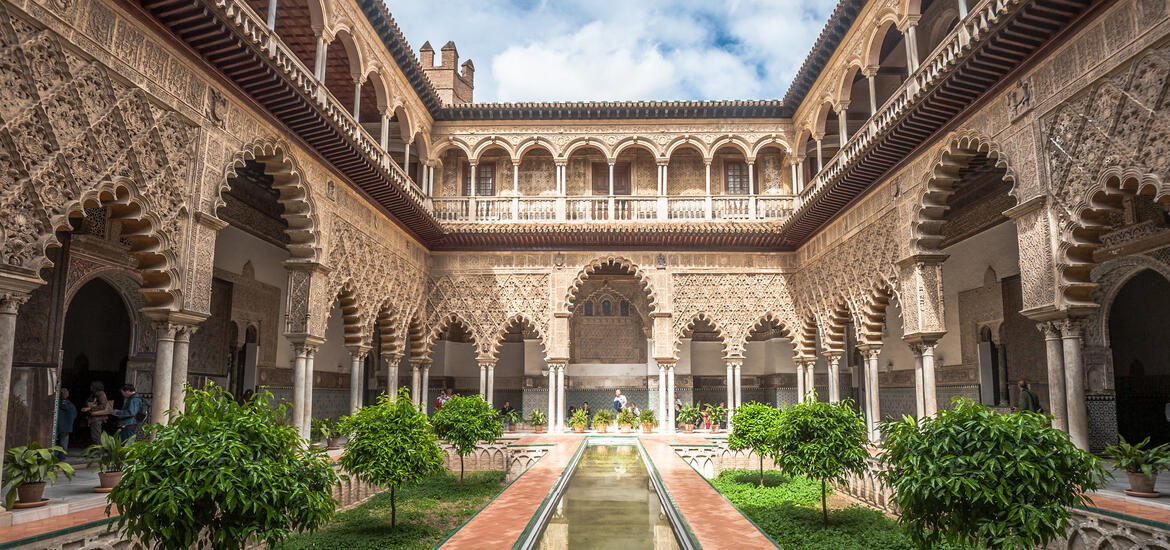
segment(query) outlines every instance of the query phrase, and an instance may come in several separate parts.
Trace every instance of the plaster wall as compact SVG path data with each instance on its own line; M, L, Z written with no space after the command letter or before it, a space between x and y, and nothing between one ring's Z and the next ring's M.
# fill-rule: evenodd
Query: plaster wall
M275 366L284 367L292 364L293 356L291 345L285 338L282 323L285 315L288 275L282 263L290 257L285 249L275 246L240 229L230 225L220 230L215 240L214 268L241 275L245 264L250 261L257 281L279 288L281 292L279 303L279 316L272 327L261 327L261 330L271 330L277 332L276 358ZM269 341L263 335L259 335L259 342Z

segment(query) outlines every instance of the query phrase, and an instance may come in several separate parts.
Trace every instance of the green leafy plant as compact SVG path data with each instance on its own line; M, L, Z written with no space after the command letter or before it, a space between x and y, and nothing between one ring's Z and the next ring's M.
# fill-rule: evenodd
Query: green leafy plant
M728 412L727 408L723 406L715 404L707 404L706 409L709 418L713 424L726 420Z
M1031 413L999 414L982 405L956 398L952 410L941 410L936 417L917 420L909 418L882 426L887 438L883 478L894 490L893 502L901 509L901 522L907 526L910 537L921 547L933 547L941 541L968 543L980 548L1005 549L1042 547L1068 531L1070 507L1090 502L1084 493L1100 488L1106 474L1099 460L1073 445L1066 434L1050 427L1050 416Z
M589 422L589 417L587 412L583 409L577 409L571 416L569 420L569 425L575 429L583 429L587 427Z
M119 437L102 432L100 443L89 446L83 453L82 457L87 459L89 466L97 464L100 472L122 472L130 459L134 438L132 437L124 441Z
M534 408L530 414L528 421L528 423L534 426L546 426L548 422L547 415L539 409Z
M677 419L681 424L688 425L697 425L700 421L702 417L699 409L693 405L681 408L677 414Z
M783 410L771 436L772 448L770 452L779 468L790 475L801 475L820 480L822 496L822 524L828 526L828 515L826 497L828 482L845 482L847 474L863 472L866 468L869 456L865 447L866 431L864 420L855 412L853 403L849 400L836 403L821 403L815 401L815 395L811 394L805 402L795 404Z
M271 548L294 531L314 530L332 517L336 504L331 494L340 477L322 452L306 447L295 429L281 425L280 419L286 415L285 406L269 407L272 396L267 391L241 403L211 382L203 389L187 388L186 412L173 415L167 425L149 427L154 439L134 444L120 483L110 492L107 515L116 507L121 514L116 526L128 537L150 541L160 550L185 550L195 545L220 550L241 550L253 540L263 541Z
M391 526L396 526L396 508L395 491L401 485L419 480L442 470L445 457L427 416L411 403L407 388L401 388L396 399L392 400L385 394L380 395L376 404L361 409L342 423L342 429L351 434L339 463L348 472L369 483L390 488Z
M600 425L608 425L614 423L615 417L613 411L603 408L596 413L593 418L593 423L595 426Z
M638 416L638 422L643 425L657 426L658 423L655 412L651 409L647 408L642 410L641 410Z
M322 439L334 439L340 437L339 428L340 422L328 417L322 418L313 418L311 422L310 439L314 441L318 441Z
M1105 447L1104 454L1115 461L1117 467L1131 473L1155 476L1161 471L1170 468L1170 446L1164 444L1151 448L1146 448L1150 441L1149 437L1136 444L1130 444L1120 435L1118 445Z
M637 417L628 409L622 409L617 415L617 423L622 426L631 427L637 422Z
M521 410L513 409L506 413L501 414L501 418L506 424L510 426L514 426L519 423L523 420Z
M71 465L60 460L57 453L64 454L64 450L60 446L43 447L31 439L27 445L8 449L5 455L3 466L3 483L10 485L5 497L5 507L11 509L16 499L18 486L46 482L51 485L55 483L59 472L71 480L75 472Z
M738 450L749 449L757 455L759 462L760 486L764 486L764 475L763 458L773 452L772 437L781 418L780 410L768 405L750 402L738 408L732 420L733 429L728 439L728 445L731 450Z
M435 432L438 436L453 446L456 453L460 458L460 483L462 484L464 473L464 457L474 451L479 441L494 441L502 435L503 429L492 406L486 402L482 396L474 395L469 397L453 396L434 414L432 421Z

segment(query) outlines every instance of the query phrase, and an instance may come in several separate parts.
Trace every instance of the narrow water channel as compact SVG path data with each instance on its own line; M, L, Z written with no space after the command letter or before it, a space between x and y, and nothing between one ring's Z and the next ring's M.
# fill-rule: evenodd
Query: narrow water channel
M593 445L586 448L562 495L554 504L554 511L539 539L539 549L674 550L679 548L669 522L665 515L646 466L643 462L636 447L629 445Z

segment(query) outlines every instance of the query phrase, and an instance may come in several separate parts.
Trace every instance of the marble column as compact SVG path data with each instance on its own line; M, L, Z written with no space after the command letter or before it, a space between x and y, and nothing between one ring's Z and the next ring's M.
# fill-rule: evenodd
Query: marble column
M936 381L935 372L935 361L934 354L936 345L933 341L929 343L923 344L922 355L923 401L925 414L929 416L934 416L938 410Z
M557 370L557 403L558 407L557 416L558 432L564 432L566 407L565 398L566 400L565 374L566 364L559 364Z
M922 347L915 345L910 345L911 349L913 353L915 362L915 370L914 374L915 380L915 391L916 405L915 418L923 418L925 415L924 389Z
M803 362L797 361L794 364L796 371L796 380L797 402L803 402L805 396L807 392L805 381L805 371Z
M364 359L369 352L369 348L355 348L350 350L351 357L350 380L350 415L355 413L362 408L363 373L363 368Z
M304 397L304 404L302 422L302 428L307 439L310 433L313 405L315 356L318 350L318 345L308 345L306 351Z
M494 370L496 362L492 361L487 366L487 402L490 404L494 404Z
M548 388L548 406L547 410L548 422L547 428L549 433L553 432L555 425L553 417L556 409L556 369L554 364L547 364Z
M420 372L421 366L421 361L412 359L410 363L412 371L411 390L410 392L412 404L417 408L420 404L420 400L419 396L421 388Z
M726 384L727 388L726 393L726 400L727 418L729 423L734 410L734 392L735 388L734 377L735 369L733 360L729 359L725 359L726 371Z
M670 400L668 394L669 389L667 381L666 366L662 363L658 363L658 386L659 390L658 409L658 417L665 427L668 412L667 409Z
M675 433L676 429L676 420L675 399L676 390L675 379L675 365L672 363L667 365L667 425L667 433Z
M152 414L151 423L162 425L168 424L168 411L172 408L170 403L175 343L176 336L179 330L179 326L168 321L155 321L154 326L156 333L156 350L152 388Z
M805 362L806 392L810 393L815 391L815 360L809 360Z
M870 440L877 442L880 437L878 425L881 421L880 412L880 384L878 366L880 348L870 347L865 353L865 371L866 399L867 405L866 409Z
M834 353L826 355L828 366L828 384L829 402L835 403L840 401L840 394L839 381L840 383L839 369L841 353Z
M734 395L735 403L734 407L736 411L742 404L742 359L734 364L734 375L733 379L735 384Z
M172 374L170 388L170 395L169 400L170 408L179 413L185 412L185 392L188 376L189 350L190 338L197 330L196 326L183 326L176 332L173 347Z
M381 357L387 367L387 379L386 392L390 401L396 400L398 387L398 370L402 355L398 353L384 353Z
M429 376L430 362L423 362L420 367L420 378L421 382L420 397L420 410L425 414L427 414L429 410Z
M1085 395L1085 380L1082 353L1082 334L1083 318L1068 318L1057 322L1061 332L1065 381L1065 398L1067 409L1068 432L1073 443L1083 450L1088 451L1089 445L1087 410Z
M1067 433L1069 431L1066 400L1063 347L1060 333L1055 322L1047 321L1037 324L1044 337L1045 344L1049 402L1049 412L1053 415L1052 426Z
M307 348L303 342L293 342L294 365L293 372L293 408L292 415L293 423L297 428L302 439L307 439L310 435L303 430L303 416L306 379Z
M479 388L478 392L480 396L487 400L487 362L483 361L478 361L479 373Z
M18 311L21 305L29 299L28 293L20 292L0 291L0 448L5 440L6 435L9 401L11 392L12 368L15 344L15 329ZM3 465L4 454L0 453L0 469Z

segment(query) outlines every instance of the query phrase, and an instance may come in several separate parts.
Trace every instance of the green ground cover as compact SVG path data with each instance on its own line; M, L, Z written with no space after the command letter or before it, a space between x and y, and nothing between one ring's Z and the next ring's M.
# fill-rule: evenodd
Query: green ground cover
M390 528L390 501L388 491L378 495L354 509L338 513L332 522L316 532L295 535L277 548L284 550L302 550L431 549L473 515L503 489L504 472L469 472L462 487L457 476L447 473L431 476L418 483L401 486L397 491L397 528Z
M713 485L743 513L786 550L915 550L914 546L899 524L878 511L858 505L847 505L838 498L830 501L829 528L822 527L820 503L820 481L800 477L791 478L775 471L765 471L765 487L759 487L759 472L755 470L728 470L712 481ZM954 549L947 546L938 548Z

